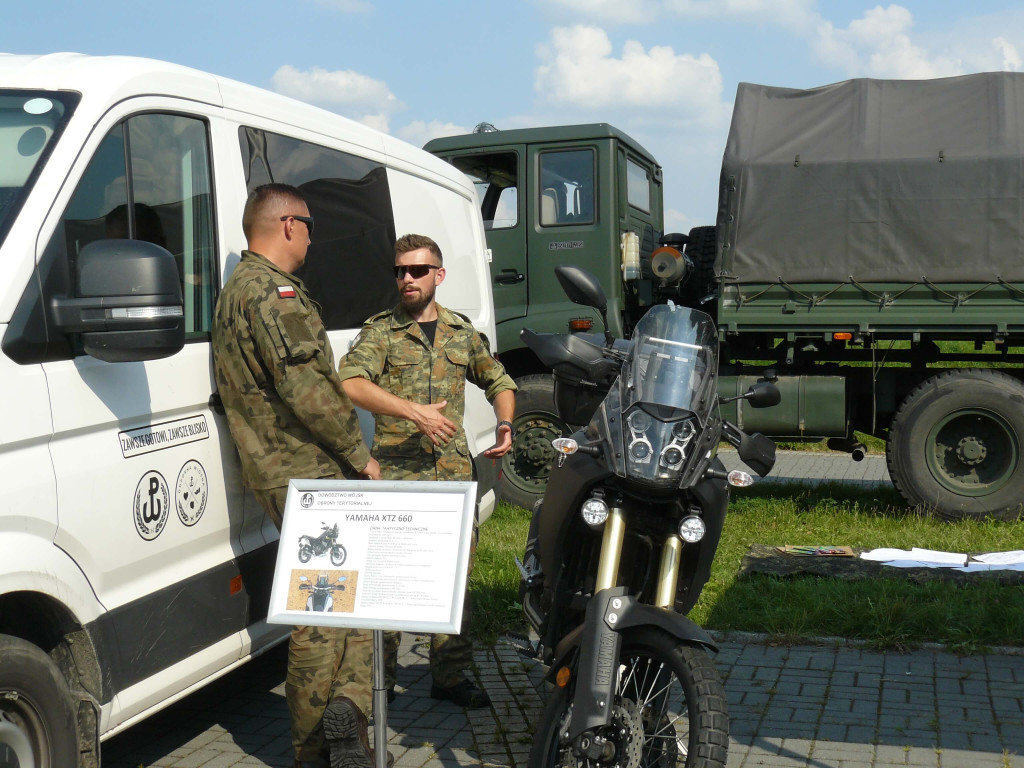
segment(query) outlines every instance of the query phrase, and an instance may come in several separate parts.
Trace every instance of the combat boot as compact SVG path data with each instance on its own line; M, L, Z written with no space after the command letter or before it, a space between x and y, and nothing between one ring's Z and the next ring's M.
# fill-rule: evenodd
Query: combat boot
M360 709L347 697L341 696L331 701L325 709L322 722L325 737L330 750L330 768L374 768L376 764L374 751L369 745L368 721ZM389 750L386 754L386 768L392 768L395 759Z

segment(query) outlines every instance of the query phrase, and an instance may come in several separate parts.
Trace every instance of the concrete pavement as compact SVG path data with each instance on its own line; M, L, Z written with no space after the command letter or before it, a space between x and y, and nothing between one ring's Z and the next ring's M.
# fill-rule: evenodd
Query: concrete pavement
M770 645L760 637L735 635L722 638L715 662L726 686L732 735L727 768L892 768L906 766L941 768L1024 768L1024 658L1014 649L961 657L934 648L905 653L878 653L836 642L795 646ZM544 668L503 643L476 652L477 680L492 696L493 707L465 712L451 703L431 700L426 638L406 633L400 653L399 696L389 709L389 747L396 757L396 768L451 768L480 765L519 768L526 765L533 727L540 717L545 693ZM237 766L285 768L292 760L283 684L285 658L283 647L245 666L102 745L104 768L225 768ZM883 458L870 456L858 464L841 455L782 452L769 481L790 482L814 478L875 485L888 483ZM725 453L728 467L738 466L738 459Z

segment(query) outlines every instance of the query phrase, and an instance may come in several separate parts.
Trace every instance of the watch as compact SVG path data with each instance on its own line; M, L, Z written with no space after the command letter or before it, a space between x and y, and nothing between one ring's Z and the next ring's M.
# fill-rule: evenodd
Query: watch
M509 427L510 432L513 439L515 438L516 434L515 428L511 422L507 420L502 420L497 423L496 428L498 428L504 425Z

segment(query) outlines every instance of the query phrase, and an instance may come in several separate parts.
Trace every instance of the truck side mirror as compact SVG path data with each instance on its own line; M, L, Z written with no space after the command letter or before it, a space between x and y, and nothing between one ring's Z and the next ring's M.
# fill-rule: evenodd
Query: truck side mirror
M155 244L140 240L106 239L92 242L83 247L77 259L76 295L72 298L62 297L54 299L52 307L56 329L63 333L80 333L84 350L89 355L108 362L121 362L157 359L173 355L183 347L185 334L184 313L181 285L175 259L167 250Z

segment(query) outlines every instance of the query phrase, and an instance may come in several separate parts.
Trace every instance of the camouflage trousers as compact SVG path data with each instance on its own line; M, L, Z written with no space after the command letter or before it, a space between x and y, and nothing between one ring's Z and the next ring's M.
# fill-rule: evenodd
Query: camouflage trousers
M372 710L372 677L373 643L371 630L300 626L292 629L289 647L285 691L291 721L292 741L297 761L315 761L330 757L321 722L324 710L329 702L339 696L347 696L369 717ZM287 487L253 491L261 505L279 527L283 516Z
M456 685L464 676L471 666L473 648L469 633L471 610L470 594L467 583L464 599L460 634L454 635L439 633L430 635L429 662L433 683L440 687L450 687ZM383 632L383 641L385 656L385 687L392 688L396 685L398 652L401 639L401 632ZM472 573L479 530L474 526L471 542L467 573L467 579Z

